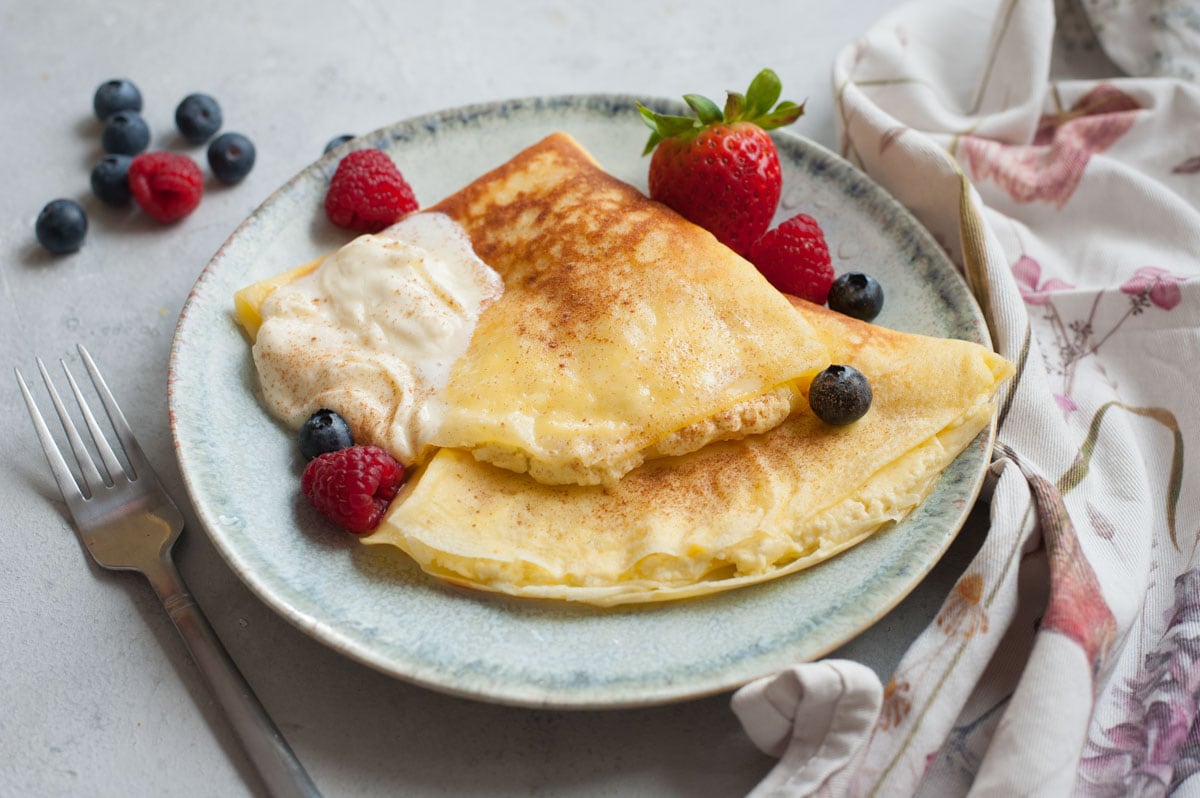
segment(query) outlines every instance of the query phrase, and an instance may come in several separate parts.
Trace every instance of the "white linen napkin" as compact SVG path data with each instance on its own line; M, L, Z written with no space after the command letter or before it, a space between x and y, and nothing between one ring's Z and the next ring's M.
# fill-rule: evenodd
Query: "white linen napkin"
M840 54L832 70L843 154L903 202L946 248L980 300L998 351L1018 365L1018 376L1001 398L998 443L987 487L991 524L986 540L928 628L914 641L886 685L859 664L840 661L801 664L741 688L732 704L748 735L764 751L782 757L754 795L1159 795L1200 789L1200 232L1200 86L1200 3L1168 0L1073 4L1068 0L919 0L900 7Z

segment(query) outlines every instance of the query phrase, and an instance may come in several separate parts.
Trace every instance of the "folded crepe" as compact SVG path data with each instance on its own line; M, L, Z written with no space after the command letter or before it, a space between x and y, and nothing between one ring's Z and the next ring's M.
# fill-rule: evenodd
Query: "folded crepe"
M995 392L1013 370L1007 361L978 344L896 332L841 315L795 299L793 314L812 330L834 362L855 366L869 378L875 399L866 417L844 427L827 426L809 412L798 412L767 433L713 444L688 454L649 461L611 486L548 485L477 460L463 449L442 449L406 486L381 525L364 543L399 546L427 572L451 583L520 596L574 600L600 605L658 601L711 593L783 576L827 559L910 513L931 491L942 471L993 420Z
M445 414L431 442L550 484L612 484L647 458L687 453L714 441L763 432L779 424L800 402L799 382L830 363L825 345L806 320L751 265L704 230L605 172L570 135L556 132L426 211L447 214L465 229L477 254L503 277L505 293L482 313L466 353L456 362L441 398Z

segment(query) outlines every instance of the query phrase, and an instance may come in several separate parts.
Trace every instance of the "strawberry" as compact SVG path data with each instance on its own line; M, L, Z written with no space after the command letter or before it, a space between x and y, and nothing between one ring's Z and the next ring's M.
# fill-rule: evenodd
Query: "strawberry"
M743 256L768 228L776 210L781 191L781 171L776 148L766 131L790 124L802 115L804 106L788 101L776 103L781 93L781 81L771 69L763 69L752 81L746 95L728 91L724 110L703 96L690 94L683 97L697 116L679 116L657 113L639 104L639 111L652 132L643 154L652 153L648 179L650 196L713 234L716 238Z

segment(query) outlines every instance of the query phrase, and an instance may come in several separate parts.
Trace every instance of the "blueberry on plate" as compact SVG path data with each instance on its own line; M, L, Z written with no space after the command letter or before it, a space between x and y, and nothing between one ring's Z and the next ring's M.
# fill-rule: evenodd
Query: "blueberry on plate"
M330 409L320 409L310 416L298 432L298 442L301 453L309 462L322 454L352 447L354 443L348 424L340 415Z
M873 398L871 387L865 376L859 370L847 365L831 365L815 377L810 386L808 399L810 407L819 419L830 425L846 425L863 417L869 409Z
M192 143L199 144L208 140L220 129L223 120L221 108L215 99L204 93L193 93L184 98L177 107L175 113L175 120L177 128L183 137Z
M93 168L90 177L91 188L94 195L104 203L114 206L123 206L129 203L132 195L128 180L129 166L132 160L132 156L117 154L110 154L98 161Z
M130 110L115 112L106 119L101 141L104 150L111 154L135 155L143 151L148 147L150 139L150 129L140 113Z
M76 251L82 246L88 229L88 221L84 209L74 200L60 198L49 202L40 212L35 224L35 233L40 244L51 253L60 254Z
M343 134L330 139L324 147L323 153L327 153L341 145L355 138L355 136L351 134Z
M253 143L245 136L239 133L229 132L216 137L209 145L207 151L207 160L214 175L222 182L228 184L235 184L241 181L251 170L255 163L256 151Z
M141 112L143 105L142 96L137 86L127 79L113 79L103 83L96 89L93 99L93 107L96 117L103 121L113 114L120 111L130 111Z
M883 289L877 280L869 275L858 272L847 272L837 277L831 285L827 301L830 309L861 320L869 321L876 317L882 309L884 300Z

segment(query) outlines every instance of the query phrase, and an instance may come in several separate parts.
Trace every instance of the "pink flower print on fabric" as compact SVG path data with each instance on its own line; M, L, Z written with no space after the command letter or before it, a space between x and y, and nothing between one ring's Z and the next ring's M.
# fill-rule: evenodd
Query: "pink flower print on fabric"
M1138 269L1132 278L1121 286L1121 291L1134 296L1145 295L1155 305L1164 310L1171 310L1181 302L1182 297L1179 284L1187 278L1171 274L1164 269L1152 266L1145 266Z
M1018 288L1021 296L1026 303L1033 305L1045 305L1050 301L1052 292L1075 288L1074 286L1056 278L1051 278L1041 283L1041 265L1035 260L1023 254L1012 266L1012 271L1018 283Z
M1117 689L1125 719L1089 739L1080 770L1082 793L1101 796L1166 795L1200 772L1200 569L1193 569L1178 576L1174 584L1175 602L1166 619L1166 627L1157 645L1144 655L1138 672Z
M1130 129L1141 106L1131 97L1110 84L1100 84L1083 96L1067 111L1043 116L1031 145L1012 146L973 136L964 136L961 141L966 158L976 179L994 181L1018 203L1045 201L1061 207L1069 200L1080 180L1092 155L1107 150Z

